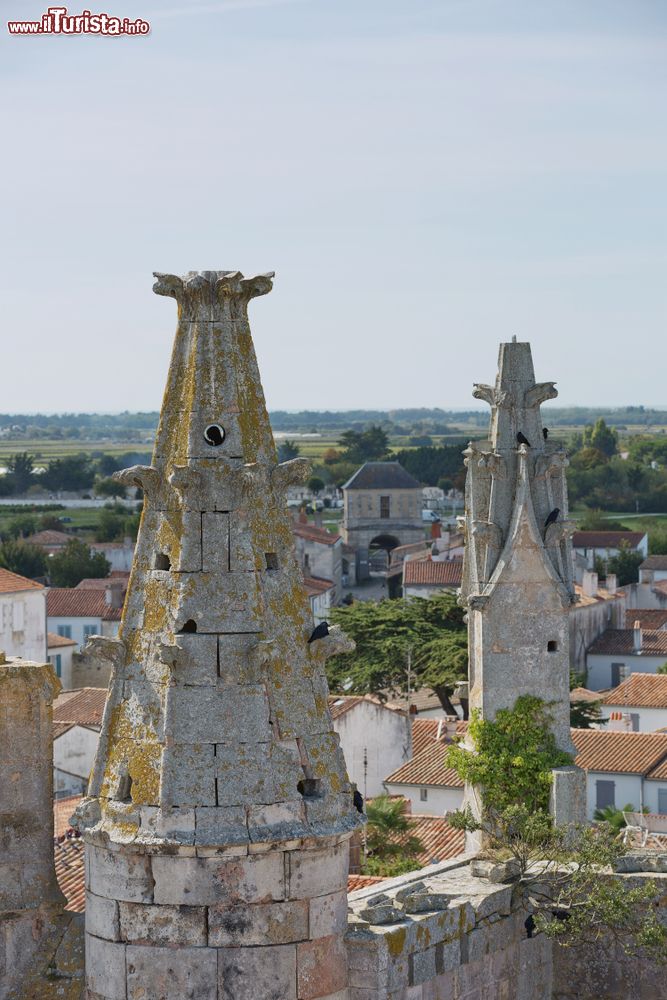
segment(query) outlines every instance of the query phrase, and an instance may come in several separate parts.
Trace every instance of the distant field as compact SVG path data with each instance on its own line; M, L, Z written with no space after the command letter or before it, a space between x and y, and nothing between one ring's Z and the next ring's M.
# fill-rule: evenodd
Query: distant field
M16 439L2 438L0 442L0 464L4 464L9 457L20 452L28 452L39 464L40 460L50 461L54 459L80 453L110 454L114 455L132 452L145 452L150 455L153 443L139 442L90 441L77 440L71 441Z
M62 510L38 511L33 512L25 509L20 516L16 511L10 512L0 505L0 532L4 531L16 517L26 515L34 517L38 523L41 517L50 516L67 519L63 525L63 530L68 531L75 528L78 537L92 535L97 527L102 508L67 508ZM39 501L35 501L36 506L40 506Z

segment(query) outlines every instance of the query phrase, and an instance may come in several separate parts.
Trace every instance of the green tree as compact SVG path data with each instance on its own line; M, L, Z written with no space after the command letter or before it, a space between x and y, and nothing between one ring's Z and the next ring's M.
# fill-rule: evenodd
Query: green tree
M15 573L28 578L43 577L46 573L46 558L42 549L37 546L20 541L10 539L0 543L0 566Z
M406 801L402 799L393 799L384 793L368 802L366 808L367 819L366 836L366 847L367 853L364 869L367 874L377 874L393 876L416 868L416 857L423 849L423 844L411 831L415 825L405 810Z
M316 476L313 476L308 479L307 486L309 490L317 496L325 486L324 481L320 478Z
M588 447L596 449L600 451L608 457L617 453L618 447L618 432L613 428L608 427L603 418L599 418L594 425L588 425L584 428L583 435L583 442L584 448Z
M663 675L667 674L667 662L665 662L665 663L658 667L656 673L659 674Z
M79 539L73 538L67 544L63 550L52 557L49 561L49 574L52 586L63 587L76 587L83 578L104 578L108 576L111 568L109 563L102 553L92 553L88 546Z
M516 883L513 895L533 914L537 929L565 945L614 940L627 952L663 960L667 929L661 925L651 904L659 894L658 886L648 881L634 887L612 875L624 849L615 830L604 822L595 828L555 827L547 808L554 767L571 765L571 756L558 749L550 729L550 713L542 700L526 695L518 699L513 708L499 711L492 722L475 713L468 729L475 749L452 746L446 750L446 762L466 781L479 788L482 796L481 815L475 816L469 807L448 816L452 827L484 833L487 853L502 860L511 859ZM553 920L555 913L565 918Z
M99 542L108 542L116 540L124 536L126 518L123 511L110 507L106 506L100 512L97 525L95 532L95 539Z
M592 531L622 531L626 530L626 526L620 521L607 518L602 510L597 509L587 512L579 524L579 530Z
M601 716L601 700L592 701L574 700L570 704L570 724L571 728L580 729L591 729L596 724L600 722Z
M437 447L426 446L401 450L392 455L391 459L399 462L406 470L423 484L448 489L453 487L462 488L465 477L465 471L463 451L465 446L465 440L459 442Z
M14 455L9 458L7 462L8 476L12 486L13 492L19 494L25 493L29 487L34 481L34 458L26 452L22 452Z
M99 496L115 498L124 498L126 495L126 486L110 477L99 479L95 484L94 491Z
M326 665L331 690L347 690L353 693L374 693L382 697L389 691L406 691L408 654L411 660L411 687L426 686L432 689L448 714L456 714L451 699L455 686L467 677L467 630L463 620L463 610L457 605L454 593L443 592L428 599L417 598L355 603L332 610L331 617L356 643L356 652L332 657Z
M35 533L37 526L37 519L33 514L25 513L16 516L9 522L6 529L6 533L12 538L25 538Z
M44 485L53 490L77 491L91 488L94 481L94 467L90 456L84 453L69 455L51 462L43 476Z
M298 457L300 453L299 448L294 442L288 439L284 439L278 446L277 452L279 462L284 462L292 460Z
M640 564L643 562L643 555L631 549L627 543L623 542L617 555L609 559L607 566L607 573L616 574L618 585L623 586L638 581L638 572Z
M349 430L342 434L339 443L344 448L342 460L353 463L360 463L383 459L387 453L389 445L388 434L379 426L374 425L363 431Z

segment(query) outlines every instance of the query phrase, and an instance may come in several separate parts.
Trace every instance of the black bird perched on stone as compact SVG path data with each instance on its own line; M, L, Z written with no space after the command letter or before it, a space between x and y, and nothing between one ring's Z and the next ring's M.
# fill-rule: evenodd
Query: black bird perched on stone
M520 444L525 444L526 446L531 447L531 445L529 441L521 431L519 431L516 436L517 442Z
M355 788L353 796L353 803L358 812L363 814L364 810L364 801L363 797L359 791Z
M324 621L315 627L308 640L308 643L324 638L329 634L329 629L328 622Z
M548 427L543 427L542 433L545 441L548 439L549 431Z
M560 512L560 508L554 508L549 514L545 522L545 529L551 524L556 522L558 518Z

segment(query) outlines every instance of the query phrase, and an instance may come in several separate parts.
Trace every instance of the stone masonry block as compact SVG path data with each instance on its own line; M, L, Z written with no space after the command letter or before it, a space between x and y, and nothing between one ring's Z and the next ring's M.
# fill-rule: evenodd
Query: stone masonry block
M284 900L285 894L284 856L282 852L269 852L264 854L224 860L213 858L154 857L152 863L153 876L155 880L155 902L160 904L195 905L257 903Z
M209 945L215 947L224 947L274 945L290 943L307 940L309 936L308 909L308 900L266 903L231 907L221 904L209 906L208 913Z
M349 853L347 840L329 849L301 850L289 852L289 898L296 899L310 898L340 891L347 886L347 880L349 865Z
M347 890L337 892L313 898L309 900L310 916L310 938L315 939L337 934L343 935L347 928Z
M161 803L163 807L216 806L214 745L209 743L170 743L162 750Z
M206 907L185 906L153 905L119 902L120 932L122 940L129 943L142 945L185 946L202 947L207 944Z
M86 849L87 859L87 888L96 895L111 899L133 902L144 902L148 903L153 901L153 878L151 874L150 861L148 857L123 851L109 851L103 848L87 845Z
M174 645L166 645L162 647L161 658L170 665L171 680L178 685L197 685L214 686L218 683L217 635L196 634L180 634L176 636Z
M195 811L196 818L195 843L198 847L228 847L232 845L248 845L248 829L245 809L239 806L231 807L198 807Z
M98 896L90 892L86 892L86 902L85 906L86 920L86 929L91 935L110 941L120 941L118 904L116 900Z
M345 988L347 984L347 960L344 940L336 934L297 945L297 971L299 1000L309 1000L322 997Z
M86 985L88 990L101 995L108 1000L126 1000L127 995L126 986L126 948L124 944L114 943L97 938L87 932L85 936L86 968Z
M180 948L152 947L127 945L127 1000L217 1000L216 974L217 966L217 954L215 950L206 948Z
M230 572L221 577L218 573L201 573L194 575L178 573L173 585L179 589L178 602L179 609L176 621L177 631L181 629L186 621L193 620L197 625L197 633L256 633L262 630L264 622L264 603L258 580L254 574Z
M297 995L296 956L297 945L269 945L262 947L252 947L220 949L218 953L219 1000L292 1000L296 1000Z
M202 546L203 568L205 572L217 573L222 572L226 573L230 571L229 552L229 529L230 517L228 513L214 512L205 512L201 514L202 522Z
M220 805L238 805L248 803L259 804L275 802L276 797L275 792L273 770L271 766L272 742L258 743L228 743L215 745L215 771L218 782L218 801ZM298 777L294 777L292 792L296 792Z
M236 685L223 688L171 688L168 695L165 731L168 740L185 738L192 743L258 742L271 739L268 702L264 688L259 685Z
M305 809L303 801L300 797L298 801L280 802L259 806L251 806L248 811L248 830L251 841L255 843L259 843L276 840L287 841L306 836L309 832L305 824Z
M260 659L254 652L258 646L258 640L256 635L252 633L248 633L241 635L225 634L217 636L218 644L218 654L219 674L222 684L257 684L262 682L262 667Z

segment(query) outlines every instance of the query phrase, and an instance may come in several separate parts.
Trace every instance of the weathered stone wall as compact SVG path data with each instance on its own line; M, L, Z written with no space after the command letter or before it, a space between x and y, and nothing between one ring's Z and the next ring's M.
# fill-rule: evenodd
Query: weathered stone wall
M0 998L6 996L52 930L63 900L56 881L53 855L52 754L52 700L61 687L51 666L18 659L0 663Z

